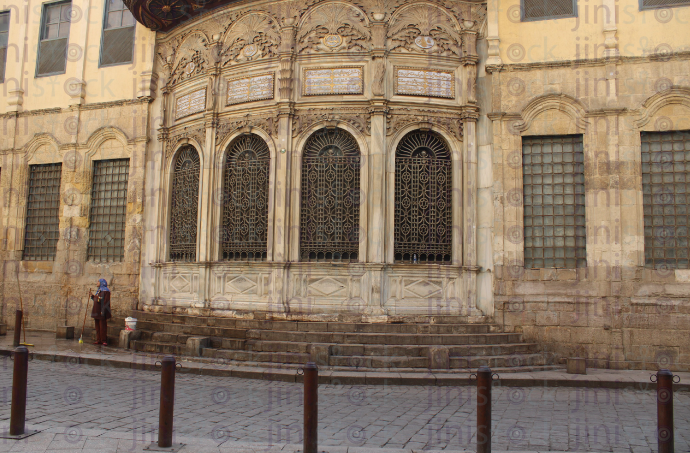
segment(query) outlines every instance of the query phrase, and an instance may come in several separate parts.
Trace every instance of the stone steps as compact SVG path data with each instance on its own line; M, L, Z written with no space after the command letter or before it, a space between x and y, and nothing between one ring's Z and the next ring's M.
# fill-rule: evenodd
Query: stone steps
M200 317L136 312L133 316L138 318L139 339L129 345L137 351L177 355L192 354L195 360L209 360L213 363L254 364L258 366L299 366L311 360L331 369L354 370L412 370L418 372L423 369L459 370L486 365L496 368L506 369L530 367L540 369L551 366L553 360L551 354L540 354L540 345L523 342L521 334L499 332L497 326L489 324L468 323L464 317L415 317L416 322L396 323L368 323L346 320L317 321L311 322L302 321Z

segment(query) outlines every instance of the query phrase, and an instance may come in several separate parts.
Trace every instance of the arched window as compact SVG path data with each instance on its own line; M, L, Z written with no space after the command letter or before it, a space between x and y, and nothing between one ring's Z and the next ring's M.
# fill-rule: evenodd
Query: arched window
M344 130L333 128L325 128L314 133L306 143L302 159L300 260L305 261L357 261L359 244L360 162L359 146L353 136Z
M270 155L268 146L259 136L252 134L241 136L234 140L228 150L225 166L223 219L222 256L224 260L265 260L267 256L268 206L268 190Z
M170 229L170 260L188 262L196 260L197 225L200 166L199 155L194 147L187 145L179 152L174 165L173 170Z
M396 149L395 172L395 217L394 238L395 261L402 263L432 263L447 264L451 263L452 227L452 180L451 157L449 149L443 138L431 131L413 131L404 136Z

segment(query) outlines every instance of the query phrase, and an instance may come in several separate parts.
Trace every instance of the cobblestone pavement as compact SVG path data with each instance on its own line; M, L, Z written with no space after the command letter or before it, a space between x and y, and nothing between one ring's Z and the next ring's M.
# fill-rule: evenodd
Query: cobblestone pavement
M637 453L656 451L656 400L654 391L559 388L495 388L493 396L493 446L495 450L544 451L623 451ZM475 449L476 399L472 387L336 386L323 384L319 389L319 439L321 445L379 448L470 450ZM155 441L159 403L159 373L74 364L33 361L29 365L29 389L27 424L44 426L64 435L64 442L81 442L91 429L122 433L122 438L142 442ZM183 374L178 374L176 381L175 432L177 436L217 441L237 441L279 445L301 443L302 399L300 384ZM690 452L690 393L677 391L675 398L676 452ZM0 428L7 429L10 413L12 362L3 357L0 366L0 388L2 392Z

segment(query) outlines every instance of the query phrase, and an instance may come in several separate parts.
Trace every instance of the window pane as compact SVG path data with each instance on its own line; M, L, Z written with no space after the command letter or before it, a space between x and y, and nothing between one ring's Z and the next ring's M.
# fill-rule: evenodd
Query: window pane
M6 48L8 43L8 34L7 32L3 32L1 33L0 34L0 48Z
M122 18L122 12L120 11L116 11L114 12L109 12L108 15L106 28L116 28L121 26Z
M71 20L72 7L71 3L68 3L61 6L61 14L60 21L63 22L70 22Z
M53 5L46 8L46 23L49 24L59 23L60 21L60 13L61 5Z
M69 34L70 27L70 23L68 22L66 23L64 22L60 24L59 29L59 34L58 34L60 38L68 38Z
M584 243L586 236L585 228L575 227L585 224L584 207L584 196L574 194L584 194L584 170L582 164L554 165L548 162L555 161L557 156L566 162L582 162L583 153L582 136L567 136L523 137L523 152L528 149L532 164L523 163L530 171L523 170L523 187L525 268L573 268L586 266ZM545 226L542 228L527 228L528 225ZM515 241L521 240L520 235L515 235ZM575 257L582 258L575 261ZM535 259L543 257L547 259Z
M65 71L67 39L62 38L49 41L41 41L39 49L38 75L41 75L55 73L60 73Z
M126 9L124 10L123 11L122 22L122 26L124 27L129 26L133 26L135 25L135 21L131 12L127 9Z
M9 29L9 22L10 14L11 13L8 12L0 14L0 32L7 32Z
M133 43L134 27L126 27L107 30L104 30L103 42L101 52L101 65L108 65L122 63L128 63L132 61L133 57Z
M127 197L127 188L129 169L129 159L120 159L118 160L106 160L94 162L94 169L91 204L88 253L88 259L103 262L123 261L124 255L124 243Z

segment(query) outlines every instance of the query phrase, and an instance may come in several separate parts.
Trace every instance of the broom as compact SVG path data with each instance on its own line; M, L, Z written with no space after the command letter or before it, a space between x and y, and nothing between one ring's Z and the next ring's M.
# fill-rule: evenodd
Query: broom
M84 319L82 328L80 336L78 343L83 345L83 333L85 326L85 322L88 311L89 301L91 299L91 295L92 295L91 289L89 289L89 295L87 299L87 301Z
M18 286L18 290L20 301L20 305L22 313L24 312L23 307L23 302L21 294L21 290L19 281L18 276L18 268L17 270L16 277L16 281ZM32 344L26 343L25 323L24 322L25 317L23 315L22 318L22 329L24 338L24 342L19 345L26 346L35 346Z

